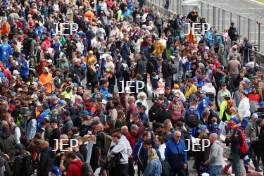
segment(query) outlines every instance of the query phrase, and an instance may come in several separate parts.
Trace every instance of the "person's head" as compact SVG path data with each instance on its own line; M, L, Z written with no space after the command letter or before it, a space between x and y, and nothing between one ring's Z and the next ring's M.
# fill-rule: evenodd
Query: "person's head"
M147 97L145 92L139 92L137 96L138 99L142 100L146 100Z
M148 151L148 160L156 159L160 159L159 158L155 149L154 148L150 148Z
M25 149L24 145L20 144L16 144L15 149L16 149L16 153L19 154L24 154L22 153L26 150Z
M210 115L210 112L209 108L205 108L203 112L202 113L202 118L204 119L208 119L209 115Z
M6 43L8 40L8 35L7 37L6 35L2 37L3 43Z
M138 107L138 111L140 114L144 113L146 109L145 105L144 105L140 103L139 104L137 107Z
M180 98L180 93L177 92L176 94L175 92L174 101L178 101Z
M227 86L226 87L226 83L222 83L221 85L221 89L224 90L226 90Z
M122 129L114 129L111 133L113 142L117 144L119 141L122 135L121 130Z
M104 125L102 123L98 123L95 127L94 131L95 133L99 133L104 131Z
M217 117L212 117L211 121L213 123L211 124L216 124L217 122Z
M129 96L128 98L128 102L129 106L130 104L134 104L135 102L135 97L133 96Z
M152 136L150 131L144 131L143 135L143 139L144 141L149 139L150 141L152 138Z
M138 134L139 128L137 125L133 124L131 126L131 134L135 136Z
M218 137L219 136L215 133L213 133L209 135L209 139L211 144L213 144L216 140L217 142Z
M122 126L121 129L121 133L126 136L129 132L128 129L128 127L126 126Z
M253 121L257 121L258 117L258 114L257 113L253 113L251 116L251 117Z
M181 132L177 130L174 132L174 136L173 137L176 142L179 142L181 138Z
M171 88L167 86L165 89L165 94L169 94L171 92Z
M246 93L247 92L244 91L240 92L240 99L244 99L242 98L246 97Z
M164 97L161 95L160 95L157 100L157 104L160 105L162 105L164 102Z
M170 119L166 119L165 121L164 119L163 125L164 131L170 131L173 127L173 126Z
M108 88L109 84L108 80L105 79L101 81L101 86L105 88Z
M148 150L152 148L152 144L153 144L151 139L146 139L148 140L144 140L144 148Z
M231 27L234 27L234 22L231 22Z
M77 157L75 153L71 151L69 152L67 152L66 155L66 161L67 159L70 163L71 162L76 159L77 159Z

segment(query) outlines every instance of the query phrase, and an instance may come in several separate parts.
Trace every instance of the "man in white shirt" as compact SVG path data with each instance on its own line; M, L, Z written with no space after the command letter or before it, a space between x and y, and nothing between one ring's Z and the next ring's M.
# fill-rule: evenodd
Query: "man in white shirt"
M112 161L111 158L113 158L118 154L120 153L121 155L120 161L116 168L111 169L110 171L114 173L114 175L119 176L127 176L128 174L128 160L132 153L132 150L129 142L125 136L123 135L122 134L120 129L117 129L112 132L112 140L113 140L111 145L110 150L108 154L108 160L110 157L110 162Z
M241 92L240 95L240 102L238 108L238 114L240 118L241 122L241 126L244 130L247 126L249 121L250 114L251 116L250 108L250 104L249 100L246 96L246 92Z

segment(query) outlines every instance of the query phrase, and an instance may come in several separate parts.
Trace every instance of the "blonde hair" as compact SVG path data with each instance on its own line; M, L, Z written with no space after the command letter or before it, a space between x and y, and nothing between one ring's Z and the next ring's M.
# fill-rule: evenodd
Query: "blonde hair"
M159 158L155 149L151 148L152 149L148 150L148 160L156 159L160 159Z

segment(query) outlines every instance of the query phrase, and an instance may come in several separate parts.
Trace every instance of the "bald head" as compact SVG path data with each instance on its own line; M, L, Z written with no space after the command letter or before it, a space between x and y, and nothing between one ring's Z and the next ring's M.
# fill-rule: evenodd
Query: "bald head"
M121 132L123 135L127 135L128 133L128 127L126 126L122 126L121 128Z
M211 135L210 133L209 139L211 143L214 143L218 138L218 134L214 133L212 133Z

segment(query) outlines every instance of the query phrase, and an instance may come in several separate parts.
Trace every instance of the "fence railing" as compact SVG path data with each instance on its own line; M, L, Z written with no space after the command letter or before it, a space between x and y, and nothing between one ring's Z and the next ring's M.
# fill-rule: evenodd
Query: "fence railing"
M201 1L201 4L200 13L202 17L205 17L208 23L212 24L217 31L222 32L230 27L230 22L234 22L239 34L239 41L242 41L244 37L247 37L250 41L253 44L257 46L258 51L263 51L264 53L264 24L260 23L257 21L243 16L235 13L236 12L231 12L221 8L216 7L206 2Z
M209 24L210 24L220 33L229 28L231 22L234 22L237 28L239 35L239 41L242 42L244 37L247 37L252 44L257 47L257 51L252 51L251 57L257 57L251 59L256 61L259 65L264 66L264 24L260 23L257 21L235 13L236 12L231 12L208 3L203 0L200 0L198 9L201 17L204 17ZM145 5L159 12L165 18L170 17L168 16L179 14L183 15L187 15L186 13L186 9L184 4L184 0L170 0L169 8L168 10L164 8L164 4L165 0L147 0Z

